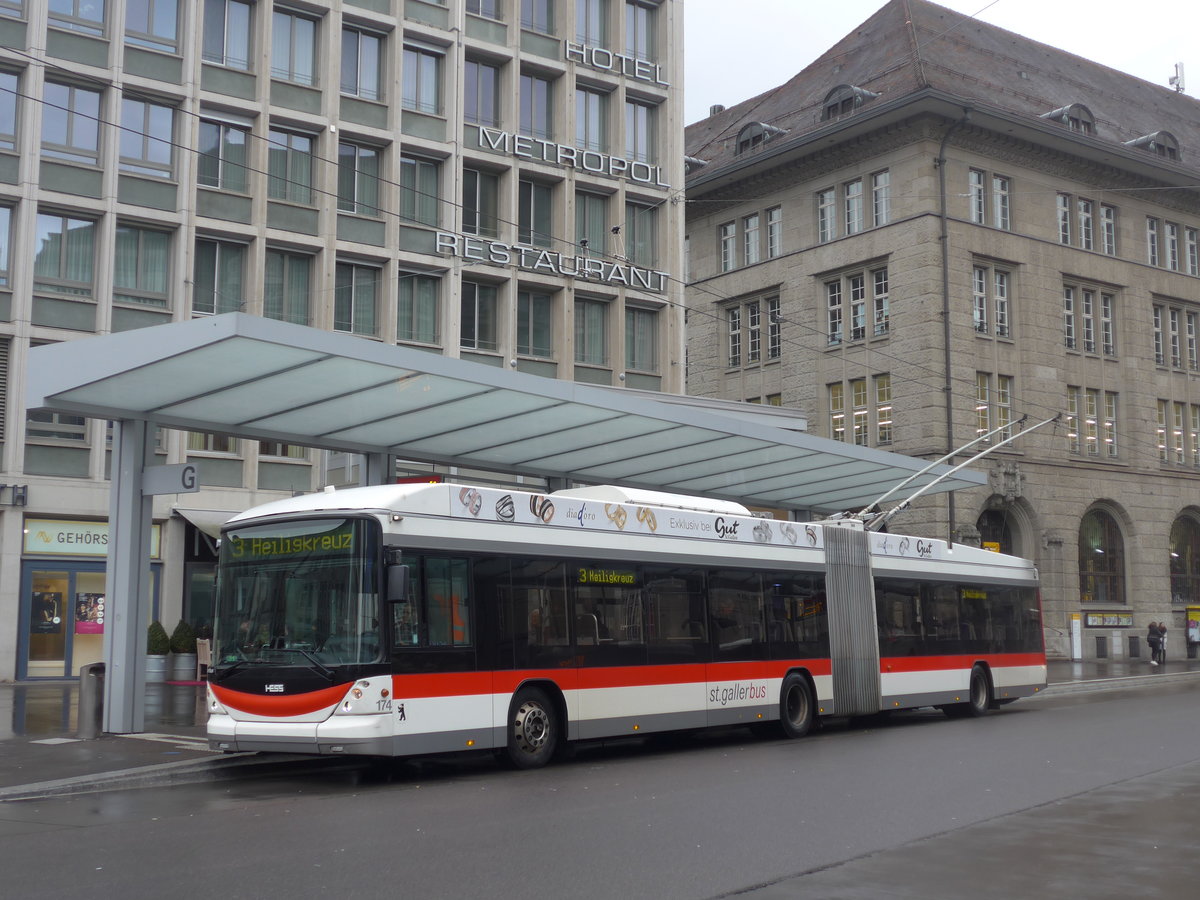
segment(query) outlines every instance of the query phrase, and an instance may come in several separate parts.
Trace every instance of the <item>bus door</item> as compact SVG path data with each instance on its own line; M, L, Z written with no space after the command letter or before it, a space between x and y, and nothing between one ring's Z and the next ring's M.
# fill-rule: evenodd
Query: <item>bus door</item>
M828 527L824 529L826 556L826 586L834 701L832 714L842 716L874 714L882 708L880 658L873 581L869 548L869 533L849 528Z

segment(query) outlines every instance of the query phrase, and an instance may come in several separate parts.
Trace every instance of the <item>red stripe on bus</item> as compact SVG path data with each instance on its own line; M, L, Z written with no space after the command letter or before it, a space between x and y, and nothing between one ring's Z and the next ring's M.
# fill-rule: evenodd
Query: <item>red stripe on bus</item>
M275 717L291 717L310 714L332 706L340 701L353 682L348 682L341 685L302 694L286 695L260 695L233 690L210 683L209 687L219 702L235 710L253 715Z
M1045 657L1039 653L1012 654L964 654L949 656L929 656L895 657L881 656L881 672L885 674L899 672L919 672L956 669L961 670L969 670L976 661L981 660L994 668L1030 666L1045 666Z

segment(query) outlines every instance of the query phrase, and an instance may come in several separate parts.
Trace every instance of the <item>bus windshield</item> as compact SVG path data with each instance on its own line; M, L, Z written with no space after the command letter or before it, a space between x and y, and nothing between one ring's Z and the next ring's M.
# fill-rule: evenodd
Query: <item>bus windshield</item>
M220 547L216 620L213 652L216 665L244 662L308 665L320 668L337 665L369 663L381 658L379 630L378 527L369 519L323 518L230 529L224 533Z

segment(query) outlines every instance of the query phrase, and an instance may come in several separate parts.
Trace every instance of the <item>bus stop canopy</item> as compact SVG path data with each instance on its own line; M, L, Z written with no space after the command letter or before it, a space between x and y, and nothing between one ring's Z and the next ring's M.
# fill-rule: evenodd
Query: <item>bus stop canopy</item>
M605 483L733 500L754 506L833 512L862 507L926 464L921 460L817 437L701 404L655 399L653 395L563 381L239 313L233 313L34 348L29 355L27 407L114 420L138 420L186 430L223 432L240 437L587 483ZM984 484L982 473L963 470L936 486L934 492ZM913 482L912 492L947 470L941 466Z

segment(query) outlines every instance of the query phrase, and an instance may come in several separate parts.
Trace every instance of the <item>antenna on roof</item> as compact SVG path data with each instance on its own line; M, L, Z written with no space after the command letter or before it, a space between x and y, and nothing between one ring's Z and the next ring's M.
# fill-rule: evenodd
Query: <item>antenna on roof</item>
M1175 88L1176 92L1182 93L1185 91L1184 66L1182 62L1175 63L1175 74L1169 78L1169 84Z

